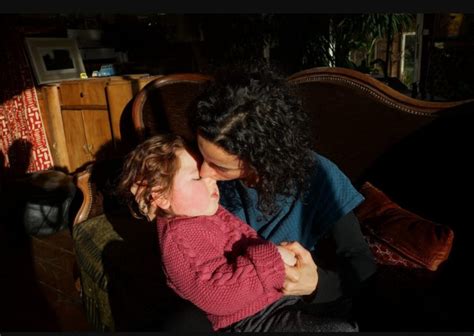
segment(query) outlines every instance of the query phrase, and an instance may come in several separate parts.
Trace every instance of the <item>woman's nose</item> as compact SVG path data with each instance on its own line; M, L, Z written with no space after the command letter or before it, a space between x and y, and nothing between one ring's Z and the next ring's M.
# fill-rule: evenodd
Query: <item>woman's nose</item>
M215 170L207 164L208 163L204 161L201 166L200 169L200 176L203 178L209 178L216 179L217 175Z

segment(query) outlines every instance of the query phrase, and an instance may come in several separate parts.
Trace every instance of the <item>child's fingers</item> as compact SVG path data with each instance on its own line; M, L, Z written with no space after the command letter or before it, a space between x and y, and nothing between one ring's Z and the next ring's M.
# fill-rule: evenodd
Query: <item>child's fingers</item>
M294 256L296 255L294 251L288 247L291 246L291 243L287 242L281 242L278 246L279 248L283 248L284 249L288 252L292 254Z
M286 248L295 253L295 254L301 261L306 262L312 261L312 257L309 251L306 249L299 243L295 241L285 245L285 249Z

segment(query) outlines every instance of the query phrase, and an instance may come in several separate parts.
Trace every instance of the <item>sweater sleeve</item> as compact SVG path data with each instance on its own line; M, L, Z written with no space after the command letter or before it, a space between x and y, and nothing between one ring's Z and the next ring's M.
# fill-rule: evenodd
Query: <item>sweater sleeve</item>
M234 313L244 308L257 298L267 297L269 301L282 295L280 291L283 285L285 275L283 262L274 244L263 239L238 235L235 230L229 238L235 250L224 251L215 240L216 233L201 222L195 221L186 224L185 229L177 229L171 230L162 241L162 248L163 262L169 285L182 297L190 301L209 314L220 315L226 315Z

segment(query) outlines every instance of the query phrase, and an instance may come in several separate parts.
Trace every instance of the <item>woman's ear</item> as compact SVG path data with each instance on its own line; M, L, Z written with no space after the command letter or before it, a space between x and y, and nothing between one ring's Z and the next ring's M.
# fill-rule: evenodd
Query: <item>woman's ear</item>
M170 207L170 203L169 199L160 193L154 192L151 193L152 203L155 207L160 208L163 210L168 210Z

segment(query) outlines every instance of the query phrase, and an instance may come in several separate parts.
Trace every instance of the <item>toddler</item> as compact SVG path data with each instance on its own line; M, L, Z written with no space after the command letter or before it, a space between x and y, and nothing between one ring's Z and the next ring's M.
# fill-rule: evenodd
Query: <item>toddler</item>
M285 277L285 263L291 266L295 265L296 259L293 252L259 237L255 230L219 205L219 190L214 179L199 177L199 160L179 136L168 134L152 137L141 144L126 157L118 189L122 194L126 194L133 213L137 215L133 208L136 204L131 190L135 184L144 187L143 195L146 205L157 207L157 230L164 270L168 285L181 297L190 301L206 313L214 330L220 330L258 313L282 298L282 289Z

